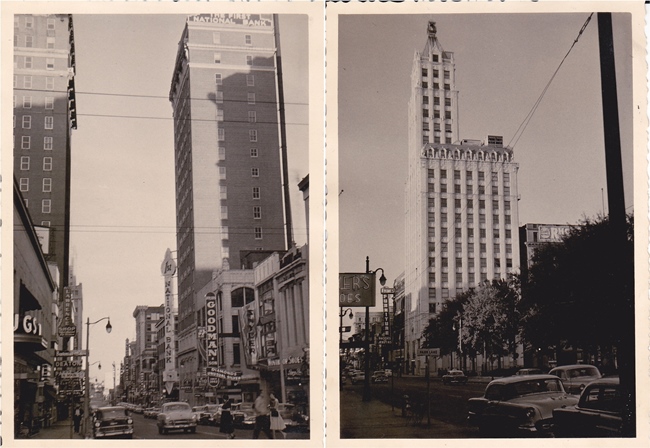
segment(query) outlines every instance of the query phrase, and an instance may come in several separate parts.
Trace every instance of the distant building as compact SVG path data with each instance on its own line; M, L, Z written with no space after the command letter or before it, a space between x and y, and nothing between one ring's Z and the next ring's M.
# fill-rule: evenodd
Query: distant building
M242 305L230 304L230 290L238 293L252 287L252 272L245 275L247 253L269 253L287 248L283 203L278 111L276 53L273 16L266 14L202 14L188 17L179 45L169 96L174 114L178 285L178 345L179 371L189 378L198 378L200 362L198 312L204 305L204 295L198 291L220 290L225 311ZM230 342L234 336L224 337L222 362L232 370L240 364L239 346ZM230 315L224 315L223 333L234 334ZM241 285L231 283L232 277L246 276ZM213 280L218 283L218 288L204 287ZM213 279L213 272L219 272L217 278Z
M75 64L75 43L72 16L67 14L51 14L47 15L14 15L14 69L13 78L14 142L14 172L22 195L40 239L46 259L55 261L59 270L59 278L55 279L61 290L68 284L71 157L70 144L71 130L76 129Z
M136 338L133 345L132 358L132 366L137 384L135 391L136 402L148 406L152 401L156 402L160 392L157 390L158 382L155 372L157 356L157 332L156 328L157 324L164 316L164 305L155 307L147 306L137 306L132 314L135 319L136 331Z
M424 368L424 357L417 356L424 328L446 301L486 280L505 277L516 270L519 259L517 164L512 149L503 145L503 137L490 135L486 140L458 140L458 93L455 83L455 62L453 53L444 51L438 39L435 23L429 22L424 50L415 54L411 78L412 86L409 107L409 133L408 174L406 190L405 295L405 359L411 371L422 375Z
M526 272L530 268L533 256L538 248L549 243L558 243L562 242L564 237L570 233L571 229L575 227L571 225L529 223L519 227L520 251L521 258L520 263L522 274Z

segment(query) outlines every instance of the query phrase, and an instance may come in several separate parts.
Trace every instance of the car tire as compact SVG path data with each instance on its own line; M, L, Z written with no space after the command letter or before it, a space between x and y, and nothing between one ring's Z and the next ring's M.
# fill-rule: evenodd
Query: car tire
M158 433L161 434L163 433L162 427L158 426Z
M166 428L163 428L162 430L164 435L167 435L169 432L170 431Z
M195 432L196 434L196 427L194 427L190 429L190 433L194 434Z

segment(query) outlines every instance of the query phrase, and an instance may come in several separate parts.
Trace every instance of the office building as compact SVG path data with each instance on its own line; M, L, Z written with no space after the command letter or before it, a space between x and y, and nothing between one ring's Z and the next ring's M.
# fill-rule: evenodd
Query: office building
M197 313L200 308L198 291L212 280L213 272L245 269L245 255L256 251L269 253L287 248L283 203L277 92L274 23L272 15L238 14L203 14L188 17L179 45L169 98L172 104L174 120L177 232L179 365L187 365L184 358L194 358L192 364L198 366L198 342Z
M19 188L38 234L47 260L54 260L59 268L59 277L55 281L61 290L67 285L69 253L70 169L71 157L70 142L71 130L76 129L75 94L74 90L75 62L75 46L72 16L65 14L44 15L14 15L14 71L13 75L14 139L14 172L19 184Z
M482 281L505 277L519 266L517 165L511 148L503 145L503 137L489 135L486 140L459 140L458 97L455 80L455 62L453 53L443 50L438 38L435 22L429 22L424 50L415 54L411 79L412 85L409 112L408 178L406 187L405 298L406 317L404 331L406 368L420 375L424 370L424 357L417 356L422 333L431 318L441 310L442 305L462 291L475 287Z

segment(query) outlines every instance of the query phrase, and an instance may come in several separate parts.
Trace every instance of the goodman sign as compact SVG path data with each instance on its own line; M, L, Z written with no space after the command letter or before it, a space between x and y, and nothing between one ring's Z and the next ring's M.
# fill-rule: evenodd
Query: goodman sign
M339 273L339 307L370 307L375 306L375 286L376 282L374 273Z

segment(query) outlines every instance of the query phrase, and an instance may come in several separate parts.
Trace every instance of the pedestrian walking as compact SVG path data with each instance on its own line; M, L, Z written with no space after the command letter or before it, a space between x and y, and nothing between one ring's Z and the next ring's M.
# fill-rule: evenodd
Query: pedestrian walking
M233 417L231 412L232 400L228 395L223 395L223 403L221 409L220 432L226 434L228 439L235 439Z
M76 406L73 415L74 432L79 434L80 430L80 425L82 416L82 412L80 406Z
M258 439L260 432L264 432L269 439L274 439L270 429L270 405L269 400L264 391L260 390L253 406L256 417L255 420L255 424L253 434L253 439Z
M286 425L279 411L279 402L277 398L271 392L270 397L270 428L273 434L274 439L275 437L275 431L279 431L283 438L286 439L286 434L284 431Z

